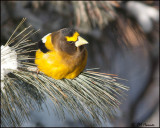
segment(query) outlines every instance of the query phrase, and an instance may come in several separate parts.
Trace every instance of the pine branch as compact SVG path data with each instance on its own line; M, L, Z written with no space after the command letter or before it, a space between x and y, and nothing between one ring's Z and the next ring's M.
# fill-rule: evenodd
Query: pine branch
M3 54L4 48L10 47L7 52L12 54L12 56L3 57L6 55L2 54L1 56L4 60L4 62L8 62L8 65L13 64L9 62L16 61L19 65L11 65L12 69L3 66L2 70L4 70L3 75L3 79L1 78L1 95L1 108L2 116L1 120L2 122L1 126L21 126L24 120L30 119L28 113L30 109L37 110L41 110L41 104L45 102L45 98L48 97L51 99L54 104L59 115L64 115L64 109L68 110L70 114L80 119L81 121L81 117L87 120L92 120L99 125L101 125L101 121L100 118L107 121L108 119L111 120L115 117L116 113L115 109L118 108L122 101L125 97L125 91L128 91L129 88L117 82L118 78L117 75L113 75L109 74L96 72L91 70L83 71L79 76L72 80L68 79L56 80L52 78L47 76L41 72L37 74L37 66L33 63L34 57L30 56L27 52L34 52L35 48L31 45L35 45L36 43L29 42L29 38L38 31L33 31L30 27L24 28L20 33L13 37L14 33L20 28L25 19L23 19L16 29L12 36L7 42L6 46L1 47L1 51ZM29 32L26 30L31 29ZM6 63L2 63L3 65Z

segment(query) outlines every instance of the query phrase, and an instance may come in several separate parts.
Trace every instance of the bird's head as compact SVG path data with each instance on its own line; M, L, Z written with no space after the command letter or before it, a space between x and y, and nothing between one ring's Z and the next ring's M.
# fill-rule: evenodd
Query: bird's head
M50 34L49 34L43 38L42 39L42 43L46 44L44 45L48 51L52 50L54 50L52 49L57 50L65 52L69 54L73 54L77 52L78 51L82 51L84 48L83 44L84 45L89 43L79 35L79 33L72 28L63 28L58 31L54 32ZM42 49L41 51L43 52Z
M79 33L72 28L66 28L59 30L63 33L62 34L65 38L67 43L72 44L73 44L77 47L81 46L85 44L88 44L88 42L79 35Z

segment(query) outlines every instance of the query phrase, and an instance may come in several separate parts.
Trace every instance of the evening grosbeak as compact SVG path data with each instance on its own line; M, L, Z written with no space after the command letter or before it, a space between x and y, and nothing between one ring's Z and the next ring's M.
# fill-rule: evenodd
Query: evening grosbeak
M52 33L50 33L43 37L41 41L38 42L38 46L39 48L36 52L35 64L37 65L39 71L43 72L46 75L55 79L61 79L65 78L69 79L73 79L79 75L84 69L86 65L87 61L87 55L88 57L87 51L84 45L89 43L86 40L81 37L80 37L79 33L72 28L64 28Z

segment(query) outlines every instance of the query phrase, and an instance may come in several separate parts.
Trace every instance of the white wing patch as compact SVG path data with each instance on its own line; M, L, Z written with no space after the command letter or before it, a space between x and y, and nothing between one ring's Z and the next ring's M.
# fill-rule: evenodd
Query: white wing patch
M42 42L45 43L46 41L46 37L52 33L50 33L46 35L42 38Z

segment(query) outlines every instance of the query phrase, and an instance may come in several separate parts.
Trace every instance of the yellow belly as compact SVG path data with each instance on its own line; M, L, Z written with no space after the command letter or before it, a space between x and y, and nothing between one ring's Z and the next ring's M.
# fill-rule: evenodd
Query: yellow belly
M74 57L74 59L70 56L66 56L65 59L61 56L58 52L52 51L45 53L44 53L39 50L36 53L35 65L36 63L38 68L40 72L42 72L48 76L49 76L55 79L64 79L62 78L72 79L78 76L84 69L86 65L87 61L87 52L85 49L85 58L77 64L75 66L75 62L78 61L79 58L75 59Z

